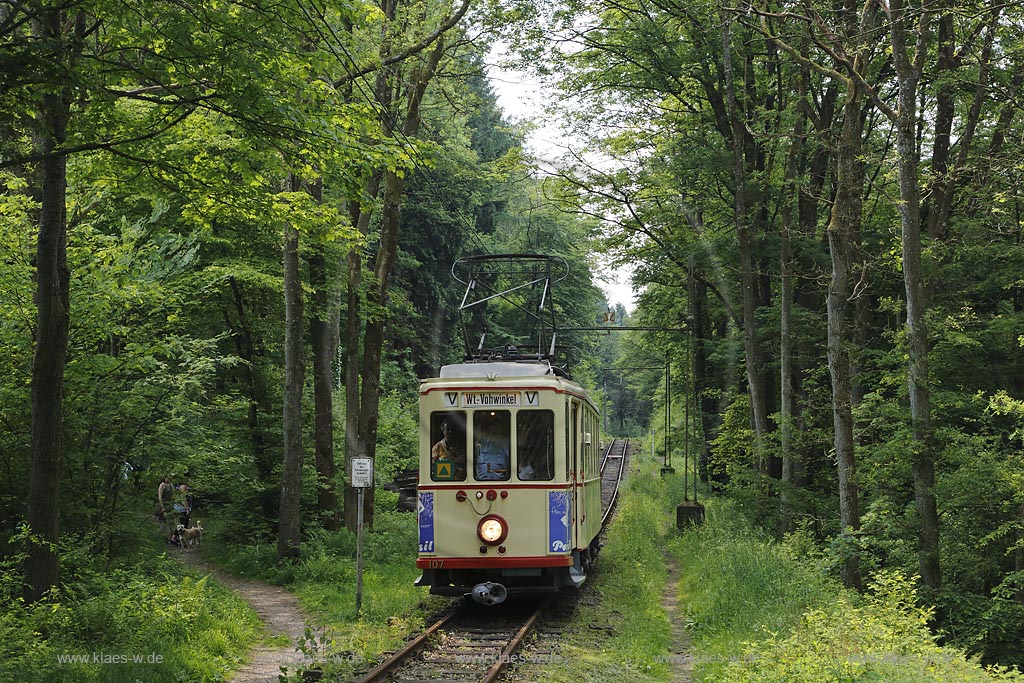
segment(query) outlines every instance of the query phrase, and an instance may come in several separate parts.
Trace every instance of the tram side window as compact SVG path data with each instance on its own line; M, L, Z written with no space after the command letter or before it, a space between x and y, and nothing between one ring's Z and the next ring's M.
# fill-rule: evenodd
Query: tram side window
M554 472L554 412L549 410L536 410L534 411L519 411L517 418L517 470L519 480L552 480Z
M474 437L474 475L477 480L508 480L510 476L510 433L511 413L507 411L476 411L474 415L473 427Z
M465 481L467 472L466 465L466 413L461 411L432 412L430 420L430 441L431 445L430 458L430 473L432 481Z

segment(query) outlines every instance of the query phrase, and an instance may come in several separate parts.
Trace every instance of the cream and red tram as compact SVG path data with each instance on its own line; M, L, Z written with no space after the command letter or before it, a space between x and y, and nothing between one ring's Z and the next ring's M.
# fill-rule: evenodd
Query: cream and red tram
M546 360L466 362L442 367L439 377L425 380L420 387L420 434L418 500L419 538L417 566L424 571L416 585L429 586L433 594L470 595L480 603L500 603L508 593L550 591L583 582L596 551L601 519L598 410L583 388Z

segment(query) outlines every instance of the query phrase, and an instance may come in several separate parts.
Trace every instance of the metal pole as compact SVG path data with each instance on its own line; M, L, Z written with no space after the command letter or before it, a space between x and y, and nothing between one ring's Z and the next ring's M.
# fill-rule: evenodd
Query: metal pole
M692 398L695 418L699 419L700 413L699 414L700 407L698 402L697 389L695 381L695 364L694 341L694 335L691 328L689 339L689 346L688 350L691 381L692 396L688 398L688 407L690 398ZM694 485L694 503L697 504L698 494L698 477L699 479L698 455L695 449L694 456L694 475L693 479Z
M604 432L606 435L609 434L608 429L607 390L607 379L606 374L603 379L603 410Z
M671 367L668 353L666 356L666 370L665 374L666 380L666 392L665 441L665 458L664 463L666 467L670 465L670 442L671 420Z
M362 573L363 565L362 550L363 528L363 520L364 488L361 487L357 489L357 533L356 566L356 612L358 617L361 611L362 595Z
M685 403L684 418L685 422L684 427L684 500L689 500L689 477L688 479L690 461L689 452L690 426L689 418L690 414L689 408L690 406L689 396L687 393L684 399Z
M620 373L619 400L619 408L617 416L619 420L620 428L624 430L624 388L624 373Z

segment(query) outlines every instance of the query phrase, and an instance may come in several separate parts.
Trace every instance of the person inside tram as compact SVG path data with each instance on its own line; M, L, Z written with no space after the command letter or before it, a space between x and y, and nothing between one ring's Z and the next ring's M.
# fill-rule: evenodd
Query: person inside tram
M431 448L431 461L433 465L440 461L450 461L454 470L451 474L451 479L460 480L464 478L466 465L464 449L459 446L459 438L449 419L445 419L441 424L440 429L442 436Z
M504 480L509 478L510 462L508 435L500 431L497 424L489 424L489 421L482 421L481 428L477 430L475 445L474 471L476 480Z

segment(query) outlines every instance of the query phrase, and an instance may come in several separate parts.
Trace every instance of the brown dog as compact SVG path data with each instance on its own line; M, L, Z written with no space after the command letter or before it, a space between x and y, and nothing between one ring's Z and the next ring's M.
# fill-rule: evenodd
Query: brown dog
M192 548L194 551L200 547L203 530L201 523L197 520L194 527L187 528L180 531L179 534L182 550Z

